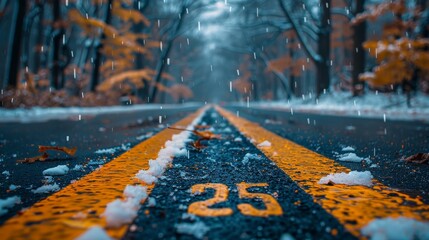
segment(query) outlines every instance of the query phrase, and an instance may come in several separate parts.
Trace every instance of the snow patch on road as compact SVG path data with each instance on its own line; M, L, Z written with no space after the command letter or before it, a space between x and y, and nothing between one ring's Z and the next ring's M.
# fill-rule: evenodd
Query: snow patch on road
M244 164L246 164L250 161L248 160L253 160L251 159L256 160L262 158L257 154L246 153L246 154L243 158L242 163Z
M361 185L370 187L373 185L372 180L373 176L372 176L371 172L367 171L362 172L356 171L352 171L348 173L341 172L343 173L340 173L330 174L326 176L321 178L318 183L321 184L327 184L332 183L336 184L355 185Z
M96 226L89 228L87 231L77 238L74 240L95 240L93 239L102 240L110 240L112 239L102 227L98 226Z
M60 190L59 184L55 183L53 184L44 185L40 187L35 190L32 190L33 193L38 194L48 193L52 192L56 192Z
M8 212L8 209L13 208L16 204L20 204L21 202L21 198L17 196L13 196L5 199L0 199L0 217Z
M355 149L351 147L345 147L341 150L346 152L348 153L340 154L334 151L334 155L336 155L338 161L348 162L352 162L359 163L363 161L365 161L368 165L372 163L372 162L369 157L367 158L365 158L357 156L357 154L350 151L354 151Z
M403 217L393 218L388 218L378 219L372 220L366 227L362 228L361 233L366 236L370 237L371 240L387 239L392 240L398 240L429 239L429 222L422 222L412 219Z
M120 146L109 148L96 150L95 153L98 154L113 154L117 152L118 151L123 150L121 151L126 151L130 149L130 143L126 143L128 144L123 144Z
M83 165L76 164L71 170L74 171L83 171L84 169Z
M280 240L295 240L295 238L291 235L287 233L283 234L282 233Z
M365 159L361 157L359 157L354 153L347 153L345 154L339 155L339 156L338 160L340 161L351 162L360 162Z
M2 175L6 175L5 176L7 179L10 175L10 172L6 170L2 172Z
M210 228L200 221L198 221L194 223L181 223L176 225L176 229L178 233L183 234L185 234L193 236L198 239L202 239L206 233L210 230Z
M257 145L259 147L271 147L272 143L271 145L271 142L270 142L266 140L262 142Z
M51 168L49 168L43 171L43 175L56 176L60 175L64 175L68 173L69 169L66 165L58 165L58 166Z
M139 185L134 186L132 185L127 185L123 193L125 199L117 199L107 204L107 206L103 215L105 217L106 221L108 227L119 227L124 224L130 224L136 216L141 202L147 198L147 188Z
M355 150L353 147L349 146L345 147L343 147L342 150L344 152L354 152Z
M12 184L9 186L9 190L12 191L16 191L14 190L18 189L22 187L20 185L16 185Z

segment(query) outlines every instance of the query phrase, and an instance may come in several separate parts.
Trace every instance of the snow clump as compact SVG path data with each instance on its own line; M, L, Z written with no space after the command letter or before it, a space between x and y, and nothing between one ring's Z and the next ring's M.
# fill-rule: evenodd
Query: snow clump
M369 236L371 240L387 239L392 240L409 240L418 239L425 240L429 239L429 222L421 222L414 219L407 218L403 217L393 218L387 217L389 218L378 219L372 220L368 225L361 229L361 233L366 236Z
M362 157L358 157L355 153L347 153L345 154L339 155L339 156L338 160L340 161L353 162L360 162L364 159Z
M64 175L68 173L69 169L66 165L58 165L58 166L51 168L49 168L43 171L43 175L56 176L60 175Z
M73 169L70 170L74 171L80 171L84 170L83 165L76 164Z
M5 199L0 199L0 216L1 216L7 213L8 211L7 209L13 208L16 204L20 204L21 202L21 198L17 196L13 196Z
M104 149L100 149L94 152L97 154L112 154L116 153L116 152L121 150L126 151L130 149L131 145L130 143L126 143L128 144L123 144L120 146L109 148Z
M248 160L254 159L258 159L262 158L260 156L256 154L246 153L246 154L243 159L242 162L244 164L246 164L250 161Z
M93 239L102 240L111 240L111 239L105 230L99 226L96 226L89 228L87 231L77 238L75 239L78 240L95 240Z
M280 240L295 240L295 238L291 235L287 233L283 234L282 233Z
M40 187L35 190L32 190L32 192L36 194L40 194L54 192L59 191L60 189L59 185L56 183L52 184L44 185Z
M9 186L9 190L12 191L13 191L21 187L22 186L17 185L19 186L12 184Z
M356 150L352 147L350 146L349 146L345 147L343 147L342 150L344 152L352 152Z
M373 175L368 171L361 172L357 171L352 171L348 173L344 173L344 172L340 173L330 174L326 176L321 178L318 183L321 184L328 184L332 182L336 184L355 185L361 185L370 187L373 185L372 181Z
M346 154L341 154L336 157L338 157L338 161L350 162L354 162L358 163L359 162L366 161L367 164L371 164L372 162L369 158L365 158L357 156L355 153L344 153Z
M192 223L185 223L177 224L176 227L177 232L183 234L191 235L198 239L202 239L206 233L210 230L210 228L206 226L203 222L199 221L198 222Z
M257 145L259 147L271 147L272 143L271 145L271 142L270 142L266 140L262 142Z
M117 199L107 204L107 206L103 215L105 217L106 221L108 227L118 227L124 224L128 224L132 222L135 217L137 216L137 212L140 206L140 202L147 198L147 188L139 185L135 186L131 185L127 185L123 193L125 200Z
M6 175L5 176L7 179L10 175L10 172L6 170L2 172L2 175Z

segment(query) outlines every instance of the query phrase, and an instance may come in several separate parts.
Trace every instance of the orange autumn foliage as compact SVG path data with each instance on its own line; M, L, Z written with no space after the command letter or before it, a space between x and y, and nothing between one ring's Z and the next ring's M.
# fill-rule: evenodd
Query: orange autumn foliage
M404 80L411 80L415 68L418 68L426 72L429 72L429 52L425 51L424 48L429 46L429 39L419 39L415 40L407 38L399 38L401 39L392 40L368 41L364 43L364 47L368 49L371 56L375 57L380 65L376 66L373 73L366 73L361 75L360 79L368 82L375 87L383 86L402 82Z
M276 71L281 73L283 72L291 66L292 62L292 61L291 57L287 54L276 59L272 60L268 63L267 70L272 71Z
M367 82L374 87L382 87L387 85L396 84L412 80L417 68L424 74L429 72L429 53L427 50L429 46L429 39L421 38L412 39L408 37L407 32L411 31L415 28L416 24L415 20L403 20L401 15L408 14L417 14L413 9L407 9L406 5L404 0L399 0L395 1L382 3L373 7L369 11L362 14L357 17L353 22L358 22L366 20L375 20L380 16L387 13L394 13L395 19L383 26L382 39L366 41L363 46L367 50L370 55L376 59L377 63L372 72L367 72L360 75L360 79Z
M193 93L191 89L187 86L183 84L176 84L166 89L166 92L170 94L175 101L177 101L181 99L189 99L193 97Z
M133 88L139 88L144 86L144 80L151 80L155 71L148 69L134 70L135 64L135 58L136 54L143 54L148 60L153 59L148 46L140 44L139 41L149 38L147 34L135 33L131 29L134 23L142 23L146 25L150 24L149 20L137 10L132 9L133 1L127 0L123 1L114 1L111 9L113 19L112 24L107 24L103 21L92 17L85 16L76 9L69 10L69 19L82 29L82 34L89 38L100 39L101 33L103 33L105 37L102 41L103 46L100 51L106 59L104 60L100 70L105 80L97 87L97 91L105 92L123 83L134 87L120 88L124 91L132 91ZM171 76L166 75L165 78L171 79ZM95 2L92 4L99 4L99 2Z
M249 64L250 59L249 55L245 55L243 62L241 63L239 67L239 71L241 76L232 82L232 88L238 92L243 95L245 94L249 94L252 86L252 84L250 80L251 76L251 73L249 69L250 65Z

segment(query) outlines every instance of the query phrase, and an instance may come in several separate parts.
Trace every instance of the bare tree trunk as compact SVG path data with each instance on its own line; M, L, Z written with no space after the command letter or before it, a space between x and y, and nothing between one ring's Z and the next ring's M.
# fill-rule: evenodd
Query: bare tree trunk
M14 11L11 29L13 30L10 36L9 44L9 50L10 50L7 62L6 69L5 67L6 73L5 77L6 79L6 85L11 88L16 88L18 84L18 78L20 67L21 45L22 39L22 35L24 23L24 19L27 5L27 0L20 0L14 4L16 4Z
M317 70L317 78L316 93L319 97L321 93L329 89L330 85L330 42L331 20L331 0L321 0L321 7L322 8L321 15L321 22L319 27L318 38L318 53L320 56L320 60L316 62Z
M41 55L39 51L40 51L42 46L43 46L44 36L44 27L43 23L44 17L44 2L45 1L42 0L38 1L36 6L39 10L38 20L37 25L37 31L36 44L37 50L35 54L33 56L33 66L32 71L33 73L37 73L39 71L41 63Z
M302 45L304 50L306 54L315 64L317 69L316 78L316 97L319 97L325 90L329 90L330 84L330 43L331 21L331 0L320 0L321 9L320 14L320 23L317 30L317 51L314 50L307 40L304 35L305 35L301 26L292 15L289 10L286 6L283 0L278 0L281 8L287 19L291 23L292 27L296 34L298 39Z
M182 7L179 20L177 23L173 33L171 34L167 44L167 48L166 50L162 52L160 60L157 69L157 73L154 79L155 85L151 94L149 102L154 103L156 99L158 91L158 87L157 86L161 81L161 77L163 72L165 68L166 62L168 57L175 38L182 25L186 10L186 6L182 6Z
M60 89L61 85L60 81L62 73L61 60L60 58L62 50L61 41L62 43L62 38L64 34L64 28L60 25L62 20L61 13L61 5L60 0L54 0L53 3L53 31L52 42L51 65L52 63L51 70L51 76L50 85L55 89Z
M90 91L93 92L95 91L97 86L99 82L99 70L101 63L102 53L101 55L101 50L103 47L103 40L106 39L106 35L102 32L100 40L96 43L96 45L95 49L96 55L94 59L94 67L92 73L90 87ZM105 9L105 18L104 20L105 24L110 24L111 20L111 11L113 0L108 0L107 5Z
M291 96L296 96L297 92L296 93L295 82L296 80L294 75L292 69L289 69L289 87L291 94ZM294 57L294 50L291 48L289 48L289 56L292 61L293 61ZM290 44L293 45L295 41L294 38L291 38L290 40Z
M149 90L150 88L149 81L142 78L141 80L143 83L143 87L137 90L138 95L142 100L146 101L149 96ZM143 13L148 6L149 4L149 0L146 0L142 1L135 1L134 4L133 8ZM143 54L139 53L136 53L135 66L136 69L143 69L144 67L144 63L145 59ZM133 26L132 31L135 33L142 33L144 30L144 24L142 23L138 23ZM140 45L144 45L144 41L140 39L137 41Z
M359 75L365 71L365 51L363 48L363 44L366 39L366 22L364 21L353 26L353 42L352 73L352 92L353 96L357 96L362 94L364 90L363 84L359 79ZM354 12L354 16L364 11L365 0L357 0Z

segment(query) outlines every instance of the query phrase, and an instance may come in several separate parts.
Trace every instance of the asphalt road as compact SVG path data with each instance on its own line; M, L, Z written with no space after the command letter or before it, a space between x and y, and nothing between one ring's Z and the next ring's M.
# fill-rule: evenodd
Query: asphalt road
M180 157L174 159L174 167L167 171L151 193L151 197L155 199L156 204L151 206L150 201L140 209L138 218L128 232L124 239L193 239L201 234L210 239L279 239L284 234L288 234L298 239L354 239L336 220L317 204L294 182L270 160L265 157L259 150L219 115L212 110L207 113L203 119L204 123L212 127L213 132L222 136L221 140L214 139L203 143L208 146L200 151L195 150L191 151L189 157ZM189 190L197 185L211 183L224 185L229 191L229 196L223 201L213 205L209 208L228 208L233 210L230 215L215 217L205 217L208 211L202 211L203 216L189 216L191 204L197 201L203 201L214 198L214 189L210 188L200 194L193 194ZM268 208L263 202L247 197L239 197L238 183L254 184L266 182L267 187L254 187L248 188L249 192L266 194L275 198L283 213L279 215L273 215L262 217L255 217L238 209L239 204L248 203L258 209ZM258 156L247 161L243 160L248 153ZM198 226L199 230L192 231L190 226Z
M377 180L390 187L414 196L421 196L425 202L429 204L429 165L409 163L402 161L404 157L419 153L429 153L429 123L419 121L394 121L379 119L362 118L339 116L320 115L296 112L292 113L288 110L284 110L238 107L229 107L228 109L253 122L257 122L265 128L279 135L327 157L336 160L344 147L350 146L354 148L357 155L364 158L369 157L373 164L379 165L373 168L364 163L355 163L340 161L341 164L353 170L369 170Z
M20 196L22 203L9 210L7 214L0 216L0 224L21 210L48 196L51 193L33 193L32 191L45 184L47 180L42 174L43 170L61 165L68 165L70 170L68 174L61 176L54 176L52 181L58 184L61 188L89 173L111 160L136 144L146 139L164 128L168 125L174 123L197 109L197 107L178 107L174 109L145 110L132 113L106 114L84 117L80 120L53 120L45 122L27 123L0 123L0 200L13 196ZM38 162L30 164L16 163L17 160L40 155L38 151L38 145L77 147L77 153L73 158L61 153L57 154L53 152L48 160L42 163ZM107 149L111 151L97 154L96 150ZM72 170L76 165L82 165L82 169ZM11 192L9 189L12 184L18 187ZM158 116L162 116L161 125Z
M292 236L297 239L355 239L337 220L320 206L280 169L212 108L204 117L201 124L207 124L214 133L222 135L222 139L214 139L202 142L208 147L198 150L188 145L189 156L175 158L172 167L165 172L140 210L137 218L129 227L124 239L193 239L198 238L221 239L247 239L251 238L278 239L282 236ZM52 181L63 187L85 175L147 138L196 110L196 106L164 110L154 110L123 114L107 114L75 120L56 120L39 123L0 123L0 200L14 195L21 196L22 202L0 218L0 224L20 211L49 195L32 193L48 180L42 174L42 170L66 163L71 170L75 165L83 165L82 169L72 170L66 175L54 177ZM364 163L339 162L353 170L370 170L376 179L388 186L414 196L419 195L429 205L429 165L405 163L401 158L419 152L429 152L429 124L420 122L390 121L385 122L381 119L373 119L327 116L271 110L256 109L241 107L229 107L230 110L249 120L259 123L267 129L336 161L344 146L352 146L358 156L369 157L376 168ZM37 145L77 146L78 150L76 156L72 158L62 154L54 155L46 163L18 164L16 160L38 155ZM95 151L109 148L111 152L97 154ZM9 190L11 184L19 187L15 190ZM162 115L162 124L158 122ZM254 196L261 196L262 201Z

